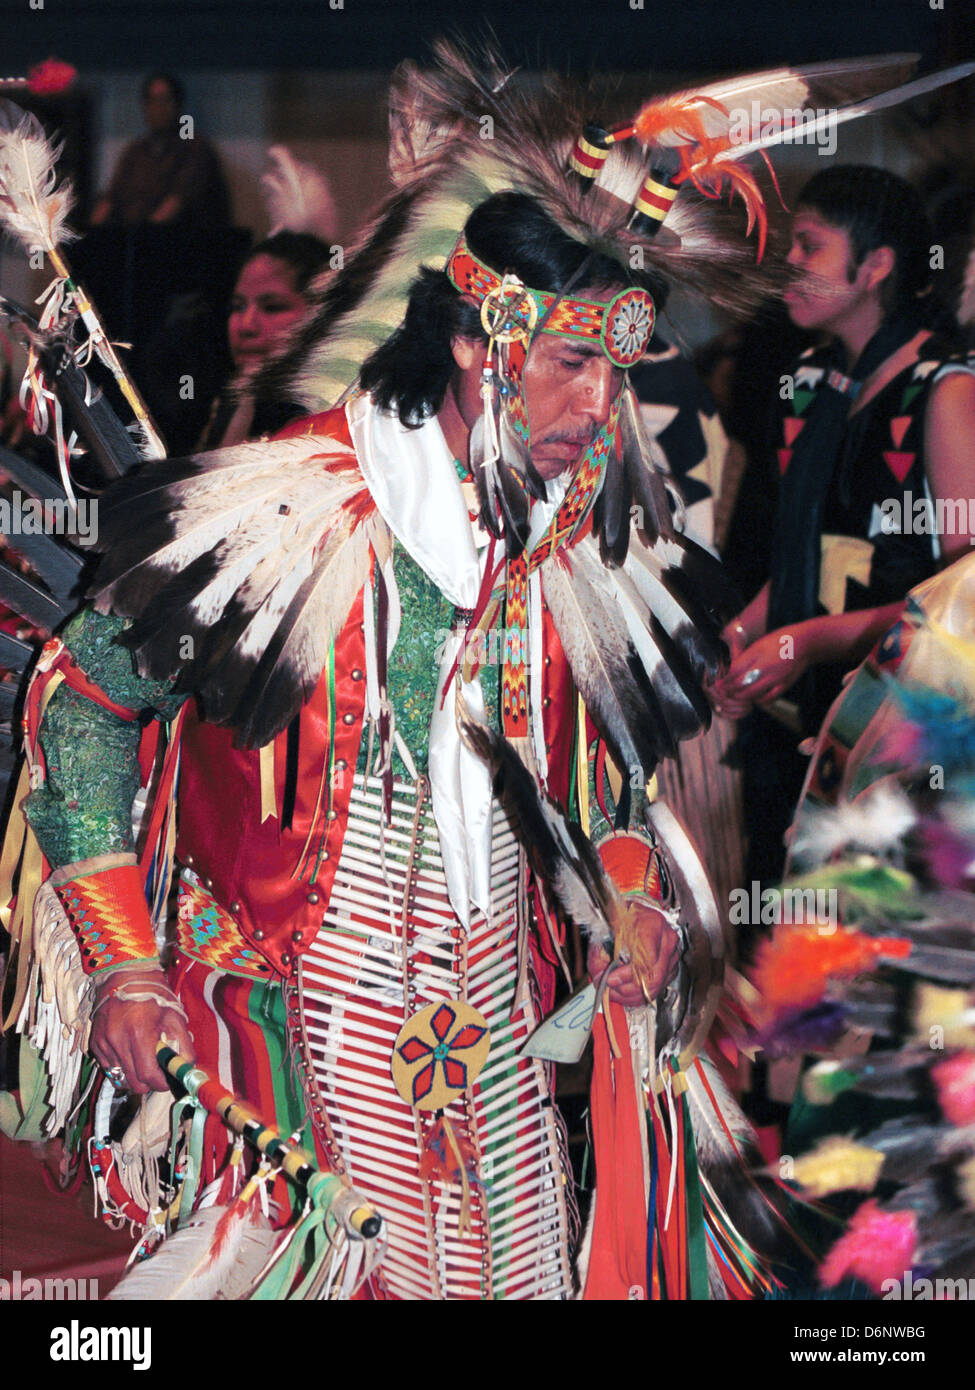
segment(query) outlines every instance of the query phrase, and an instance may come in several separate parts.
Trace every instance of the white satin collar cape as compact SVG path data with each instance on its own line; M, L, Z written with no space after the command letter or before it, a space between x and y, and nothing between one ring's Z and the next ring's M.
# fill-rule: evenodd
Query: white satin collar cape
M394 414L379 409L367 394L350 400L345 412L361 472L379 511L396 538L455 607L471 609L476 605L488 546L477 547L453 457L436 417L415 429L405 428ZM430 730L429 769L433 810L440 838L446 883L451 904L461 923L468 926L473 908L490 915L490 879L492 796L489 768L462 742L457 725L454 694L443 700L444 685L467 633L463 630L453 632L443 651ZM551 500L532 509L532 540L546 528L564 492L564 483L549 487ZM485 723L487 719L480 679L476 678L464 686L463 695L471 717ZM529 633L539 633L540 601L537 582L529 613ZM536 752L544 752L539 709L532 708ZM533 707L537 705L538 681L530 680ZM530 647L540 655L541 643L530 641Z

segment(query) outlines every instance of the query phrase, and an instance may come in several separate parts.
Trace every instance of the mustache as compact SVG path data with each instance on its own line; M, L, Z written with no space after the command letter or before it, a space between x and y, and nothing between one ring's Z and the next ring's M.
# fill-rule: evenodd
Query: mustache
M597 428L594 424L590 429L582 432L574 431L554 431L548 434L542 439L534 443L534 447L540 447L550 444L562 444L577 445L581 448L588 445L596 438Z

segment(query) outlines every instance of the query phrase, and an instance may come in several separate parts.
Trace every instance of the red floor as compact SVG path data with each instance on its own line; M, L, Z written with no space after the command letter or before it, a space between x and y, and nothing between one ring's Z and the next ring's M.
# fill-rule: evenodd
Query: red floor
M10 1141L0 1134L0 1281L0 1295L7 1295L19 1270L21 1288L26 1278L97 1281L97 1295L90 1282L86 1286L87 1296L104 1297L118 1280L135 1240L128 1230L114 1231L93 1216L93 1193L89 1178L74 1193L60 1193L48 1186L44 1166L37 1156L36 1146Z

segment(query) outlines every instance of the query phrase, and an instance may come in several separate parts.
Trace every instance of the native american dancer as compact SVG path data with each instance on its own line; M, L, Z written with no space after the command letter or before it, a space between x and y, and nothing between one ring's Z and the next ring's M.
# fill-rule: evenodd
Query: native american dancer
M566 919L587 933L600 996L571 1003L596 1030L595 1140L599 1187L581 1288L590 1297L747 1296L770 1281L722 1199L722 1168L738 1155L742 1129L716 1071L697 1057L719 999L725 946L703 874L665 812L650 817L651 835L636 834L651 768L709 721L702 685L722 663L719 568L681 534L625 377L646 349L667 278L678 277L732 308L766 291L740 242L703 232L695 204L671 214L678 236L655 235L684 183L711 197L730 183L764 233L764 210L754 176L736 162L727 112L757 90L797 109L813 88L839 100L890 84L900 61L764 75L651 104L631 126L586 129L566 99L524 98L504 72L443 50L436 74L405 70L393 91L396 194L322 293L320 310L265 384L295 392L315 414L279 439L152 466L122 482L102 506L95 602L43 653L27 699L27 769L5 868L23 851L12 928L21 945L14 1013L49 1059L54 1127L72 1113L84 1044L118 1085L143 1094L166 1086L155 1052L162 1038L306 1145L384 1217L385 1242L361 1289L374 1298L565 1298L573 1291L571 1182L543 1044L527 1044L552 1005ZM228 1132L215 1119L192 1123L182 1167L184 1216L199 1183L222 1183ZM588 820L588 755L595 744L599 804L606 758L617 768L616 834L598 854L574 818ZM177 930L159 963L171 864L180 872ZM307 1277L303 1291L345 1297L356 1280ZM130 811L141 781L153 791L136 831ZM233 1293L269 1296L260 1268ZM146 1266L165 1287L165 1247Z

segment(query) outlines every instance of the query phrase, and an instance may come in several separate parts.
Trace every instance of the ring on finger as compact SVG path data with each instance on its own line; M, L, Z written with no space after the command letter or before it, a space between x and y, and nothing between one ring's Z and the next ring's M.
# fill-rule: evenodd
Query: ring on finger
M108 1069L106 1073L107 1078L116 1089L120 1090L126 1087L127 1083L127 1079L124 1071L121 1066L117 1065Z

